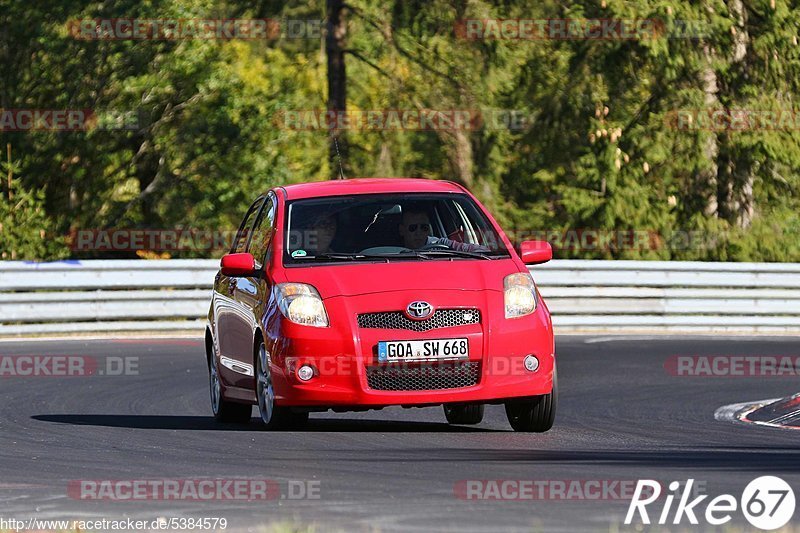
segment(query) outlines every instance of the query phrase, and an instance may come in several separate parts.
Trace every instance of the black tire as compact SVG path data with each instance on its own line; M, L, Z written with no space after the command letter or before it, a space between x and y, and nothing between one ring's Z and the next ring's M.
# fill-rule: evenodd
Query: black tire
M271 373L269 367L269 355L263 341L256 348L255 356L256 362L256 395L260 418L264 429L273 430L302 427L308 420L309 412L293 412L290 408L274 405L274 391L272 387Z
M209 384L211 399L212 412L215 420L225 423L247 423L250 421L252 412L252 405L232 402L228 401L222 396L221 385L219 379L218 366L216 358L213 353L210 358L209 371Z
M446 418L449 424L470 425L479 424L483 419L485 407L484 404L445 404L443 407Z
M548 394L523 399L506 401L505 408L508 420L514 430L520 432L545 432L552 428L555 418L557 403L557 373L554 368L553 377L553 390Z

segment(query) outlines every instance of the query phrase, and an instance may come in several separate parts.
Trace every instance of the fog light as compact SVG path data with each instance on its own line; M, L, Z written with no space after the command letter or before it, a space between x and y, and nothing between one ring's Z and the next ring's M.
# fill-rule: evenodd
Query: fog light
M524 363L525 369L531 372L537 371L539 367L539 360L535 356L531 355L527 355L524 359Z
M302 381L307 381L311 379L314 375L314 371L312 367L307 365L303 365L297 370L297 374L298 378Z

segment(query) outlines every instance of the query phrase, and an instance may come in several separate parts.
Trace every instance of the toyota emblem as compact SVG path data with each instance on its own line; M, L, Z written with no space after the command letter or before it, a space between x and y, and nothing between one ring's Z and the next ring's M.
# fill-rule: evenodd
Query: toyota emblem
M414 301L407 306L406 313L409 318L419 320L428 318L433 312L433 307L430 303L423 301Z

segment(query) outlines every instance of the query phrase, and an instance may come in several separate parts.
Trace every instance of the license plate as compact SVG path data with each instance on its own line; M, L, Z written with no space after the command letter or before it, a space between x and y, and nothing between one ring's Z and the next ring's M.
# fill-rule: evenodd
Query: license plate
M464 338L440 339L397 341L379 341L378 346L378 362L411 361L422 361L448 359L464 359L469 357L469 348L468 339Z

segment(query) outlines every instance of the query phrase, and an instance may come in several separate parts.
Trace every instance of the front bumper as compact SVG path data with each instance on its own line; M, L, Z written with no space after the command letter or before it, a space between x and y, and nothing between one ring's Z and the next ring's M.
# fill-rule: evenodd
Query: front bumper
M268 344L271 355L273 380L277 405L303 407L350 407L417 406L465 402L490 402L549 393L552 389L552 377L555 364L552 325L544 304L532 315L511 320L495 316L486 310L503 309L502 292L486 291L471 295L470 307L480 307L482 315L481 323L443 328L424 332L390 329L358 329L356 312L368 312L371 304L375 310L394 309L402 302L407 302L409 296L403 295L394 303L391 296L384 295L380 303L372 303L366 298L331 298L325 302L330 316L350 317L349 327L316 328L296 325L282 319L273 329L275 334ZM376 344L380 340L465 338L469 339L470 359L461 361L479 365L479 372L476 384L454 388L415 390L377 390L370 386L367 375L368 369L398 366L377 363ZM440 294L425 294L439 308L464 307L464 295L443 290ZM315 370L315 376L305 383L297 378L296 369L303 365L311 365ZM539 367L534 373L524 369L523 358L531 353L539 359ZM460 364L455 362L425 364L405 363L399 371L425 366L440 367Z

